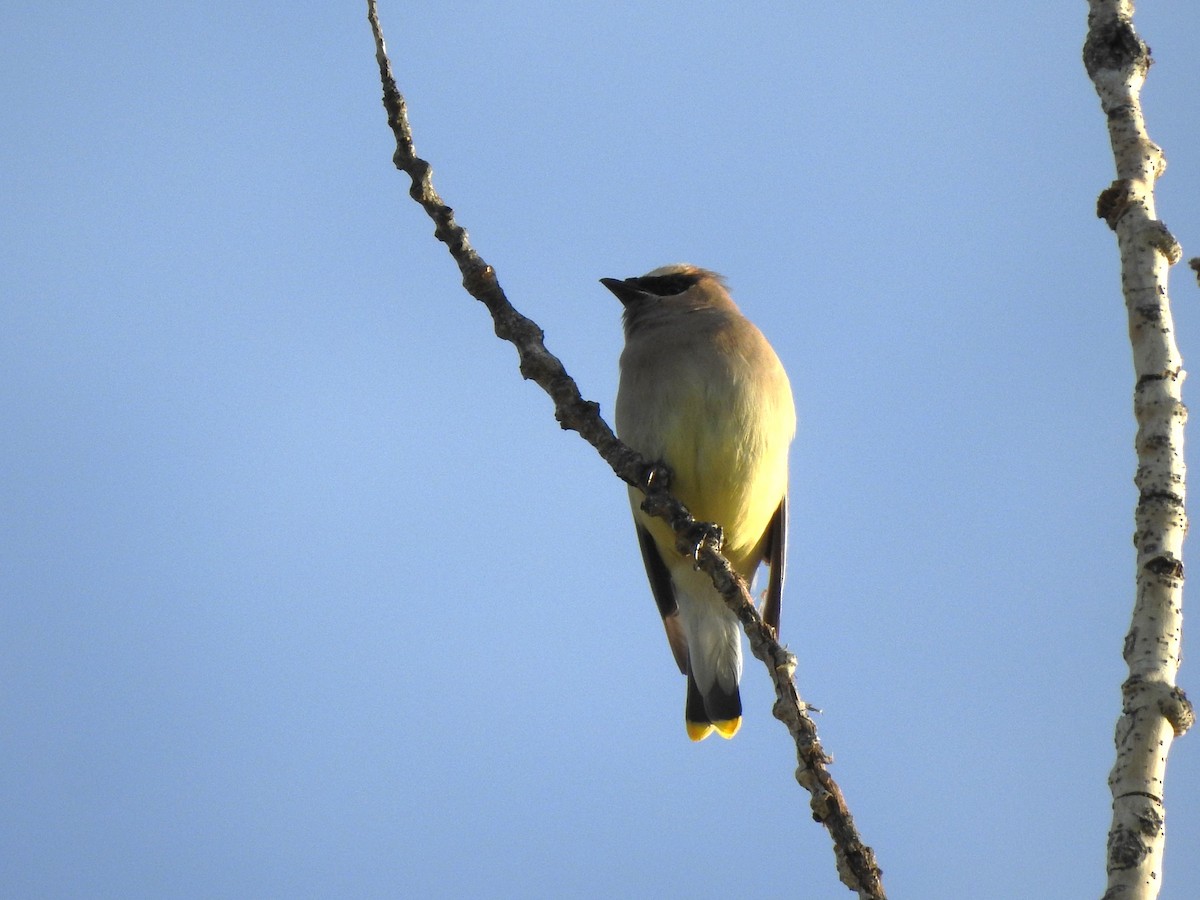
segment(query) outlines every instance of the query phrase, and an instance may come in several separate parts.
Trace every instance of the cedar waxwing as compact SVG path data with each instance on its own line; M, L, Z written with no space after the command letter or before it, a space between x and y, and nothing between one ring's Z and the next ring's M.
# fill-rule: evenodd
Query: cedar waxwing
M623 304L624 343L614 425L621 440L650 461L662 461L674 474L669 488L697 520L717 523L724 528L723 552L737 572L750 583L761 561L769 563L769 581L762 617L778 631L784 568L788 451L797 424L789 380L775 352L757 328L739 312L719 275L690 265L670 265L636 278L600 280ZM698 742L715 730L727 739L738 731L742 714L739 686L742 663L740 626L705 573L675 549L675 536L666 523L641 511L642 492L630 487L629 493L644 564L675 660L687 679L685 718L689 738Z

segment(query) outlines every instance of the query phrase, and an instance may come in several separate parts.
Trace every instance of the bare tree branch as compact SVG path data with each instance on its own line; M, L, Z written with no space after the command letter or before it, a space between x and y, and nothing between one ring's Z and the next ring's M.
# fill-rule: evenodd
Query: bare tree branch
M797 780L809 793L813 818L826 826L833 840L839 875L845 885L865 899L886 900L873 850L861 841L843 794L826 767L831 760L823 750L813 722L794 685L795 657L779 643L754 606L747 586L720 552L720 527L696 521L679 501L668 493L670 473L664 466L646 460L621 443L600 416L597 403L584 400L560 361L545 348L542 329L511 306L493 270L470 245L466 231L455 222L453 211L433 189L430 164L416 155L405 100L396 85L378 17L375 0L368 0L368 18L373 32L388 121L397 141L393 164L411 177L410 195L435 222L435 237L445 243L461 272L465 289L488 308L493 318L496 334L517 348L522 376L539 384L553 399L556 419L564 429L575 430L594 447L620 478L645 493L644 510L667 521L675 532L680 550L694 555L700 568L709 574L720 593L745 627L753 654L765 663L777 693L773 714L787 726L795 741L798 761Z
M1176 684L1182 631L1183 542L1187 527L1185 470L1183 454L1185 411L1180 392L1185 376L1175 338L1167 287L1169 267L1181 259L1182 249L1155 213L1154 186L1165 169L1165 157L1147 134L1140 104L1140 91L1151 63L1149 50L1132 25L1132 0L1091 0L1083 59L1106 116L1116 167L1116 180L1098 198L1097 212L1116 233L1135 369L1134 411L1138 426L1135 444L1139 462L1134 480L1139 490L1134 541L1137 553L1135 604L1123 654L1131 672L1122 687L1123 703L1115 734L1117 757L1108 781L1113 797L1113 820L1107 839L1107 900L1146 900L1157 897L1161 886L1165 833L1164 782L1167 757L1173 738L1182 735L1194 721L1193 708Z

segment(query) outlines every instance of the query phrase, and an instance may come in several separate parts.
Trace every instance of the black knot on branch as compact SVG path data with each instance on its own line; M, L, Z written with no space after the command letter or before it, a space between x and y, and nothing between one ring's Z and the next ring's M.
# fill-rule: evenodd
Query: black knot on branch
M1193 706L1182 689L1176 686L1171 688L1169 694L1159 701L1159 710L1167 721L1171 724L1176 737L1180 737L1195 724L1196 714Z
M1104 70L1128 71L1135 70L1144 74L1152 63L1150 49L1138 35L1130 20L1123 18L1115 18L1090 28L1083 49L1083 62L1090 77L1095 78L1097 72Z
M1124 827L1117 827L1109 832L1107 851L1109 869L1123 870L1137 867L1145 857L1148 851L1139 835L1131 829Z
M1104 219L1111 229L1115 230L1117 223L1133 203L1132 183L1127 179L1120 179L1115 181L1098 196L1096 210L1097 217Z
M1169 265L1174 265L1179 262L1182 257L1182 248L1163 221L1156 220L1151 222L1145 235L1148 244L1163 255Z
M1156 556L1144 564L1143 568L1148 572L1156 576L1180 579L1184 578L1184 569L1182 561L1168 555Z

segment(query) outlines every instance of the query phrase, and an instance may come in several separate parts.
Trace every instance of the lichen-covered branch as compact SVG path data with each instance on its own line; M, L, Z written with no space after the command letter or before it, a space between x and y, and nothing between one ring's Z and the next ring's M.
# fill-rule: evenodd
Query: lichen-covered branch
M813 817L824 824L833 838L841 881L862 898L884 900L885 896L873 851L861 841L841 792L826 766L830 761L818 739L816 729L794 684L795 658L780 645L755 608L746 585L720 553L718 527L696 521L679 501L669 495L669 470L643 458L621 443L600 416L598 404L585 400L559 360L545 348L542 329L511 306L493 270L471 246L466 231L455 221L453 211L433 189L430 164L416 155L405 100L396 85L378 17L375 0L367 0L368 18L373 32L388 121L396 140L393 164L411 177L410 195L434 221L436 238L445 243L459 268L465 289L490 310L497 335L516 346L522 376L539 384L553 399L556 418L563 428L576 431L593 446L621 479L646 493L645 509L671 524L682 546L689 549L745 626L753 654L766 664L777 694L774 715L786 724L796 743L798 761L797 780L810 794Z
M1164 782L1167 757L1173 738L1182 735L1195 719L1191 705L1176 684L1182 631L1183 543L1187 528L1185 474L1183 451L1186 410L1180 394L1185 375L1176 343L1167 287L1169 269L1182 255L1178 243L1155 214L1154 186L1166 167L1162 151L1148 137L1140 105L1140 91L1151 63L1149 49L1133 29L1131 0L1091 0L1083 59L1105 113L1116 166L1116 181L1100 195L1096 211L1116 233L1134 363L1138 505L1135 514L1136 582L1133 615L1123 652L1130 673L1122 688L1122 714L1115 729L1116 761L1108 780L1113 798L1113 821L1108 835L1106 900L1155 898L1162 883L1165 834Z

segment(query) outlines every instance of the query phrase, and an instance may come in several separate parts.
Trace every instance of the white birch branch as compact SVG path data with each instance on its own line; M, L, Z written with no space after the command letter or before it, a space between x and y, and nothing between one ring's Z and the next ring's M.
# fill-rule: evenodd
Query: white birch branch
M1135 513L1136 587L1131 626L1123 648L1130 675L1122 686L1122 712L1115 729L1116 761L1108 780L1113 798L1113 817L1107 844L1107 888L1103 900L1153 900L1162 885L1165 836L1164 786L1167 757L1173 739L1183 734L1195 719L1192 707L1176 684L1182 631L1183 543L1187 528L1183 447L1186 412L1180 394L1185 375L1175 338L1167 288L1169 268L1182 257L1180 246L1155 213L1154 186L1166 167L1161 149L1148 138L1140 105L1140 91L1151 63L1149 51L1134 29L1132 0L1091 0L1083 59L1105 113L1116 166L1116 181L1099 196L1097 212L1116 233L1134 364L1138 505Z

